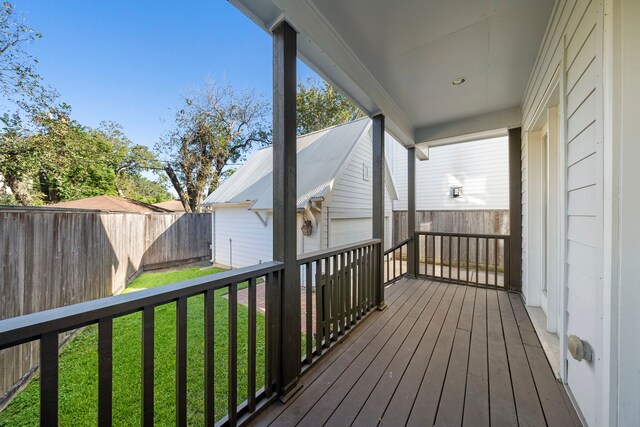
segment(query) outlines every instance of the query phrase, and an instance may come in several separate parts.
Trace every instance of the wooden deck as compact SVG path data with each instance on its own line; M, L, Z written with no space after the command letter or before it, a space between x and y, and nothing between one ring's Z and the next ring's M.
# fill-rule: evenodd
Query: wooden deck
M374 313L342 338L338 344L303 375L303 388L285 404L278 402L267 407L252 424L258 426L344 426L348 425L365 426L433 426L579 426L580 422L562 386L554 377L519 295L501 291L422 280L403 279L386 289L387 310Z

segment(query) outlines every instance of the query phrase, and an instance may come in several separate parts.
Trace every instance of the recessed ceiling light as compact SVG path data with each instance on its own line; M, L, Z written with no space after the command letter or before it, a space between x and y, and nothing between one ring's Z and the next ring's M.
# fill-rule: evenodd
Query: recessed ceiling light
M457 77L459 78L455 78L451 83L452 86L458 86L462 85L467 82L467 78L465 77Z

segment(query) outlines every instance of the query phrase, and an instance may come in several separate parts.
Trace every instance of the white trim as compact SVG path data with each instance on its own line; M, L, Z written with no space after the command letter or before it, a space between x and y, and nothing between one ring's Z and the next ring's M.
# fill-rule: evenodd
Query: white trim
M620 194L621 178L620 174L621 162L620 154L622 147L620 123L622 80L620 75L623 50L615 47L622 42L622 9L620 0L604 0L604 7L602 53L603 63L602 76L603 130L603 156L604 192L603 227L604 231L603 252L603 348L602 361L604 368L602 385L603 393L607 398L602 401L603 420L611 426L618 426L621 409L618 395L620 384L619 374L620 364L620 352L618 335L620 331L620 266ZM619 118L614 122L614 116Z
M552 223L547 225L547 244L552 246L551 254L547 253L547 281L550 277L547 288L547 331L554 333L561 331L559 327L559 319L561 311L559 304L559 296L562 285L561 264L561 251L563 236L560 232L560 223L563 219L560 215L560 198L562 194L558 179L563 172L564 165L560 163L560 152L563 148L563 140L559 126L559 105L548 108L548 133L550 137L548 147L549 151L548 156L549 176L547 196L552 203L546 206L549 213L548 218ZM556 86L559 91L559 82L556 82ZM551 176L552 168L555 176ZM550 236L557 236L551 239ZM551 283L551 289L548 288Z
M567 127L565 121L566 109L565 82L566 76L565 71L564 48L551 81L532 119L523 131L527 137L527 177L528 189L527 217L529 234L527 239L528 275L527 304L535 306L542 303L542 288L540 280L547 280L541 275L542 265L549 260L542 260L543 246L547 244L546 237L539 233L544 212L540 208L543 197L555 197L558 203L555 207L557 214L555 225L559 239L555 249L558 256L555 268L556 295L550 295L546 309L547 315L547 331L556 332L559 338L560 368L559 377L564 384L567 380L566 363L567 352L566 345L567 327L566 323L567 309L566 253L567 249L566 237L567 227L567 217L566 166L567 152L566 137ZM556 191L547 193L547 189L541 188L536 178L540 178L540 167L544 154L540 152L540 143L544 134L554 132L554 126L558 151L555 168L557 173ZM557 106L557 113L554 119L552 110ZM548 137L548 145L552 142ZM546 126L551 129L541 129Z
M566 91L566 35L563 35L561 59L559 66L560 71L559 82L559 91L560 95L558 116L559 134L558 162L560 170L558 175L559 201L558 211L559 217L559 234L561 238L559 250L559 290L558 297L559 306L558 333L560 341L560 378L563 383L567 384L567 315L568 311L567 296L568 291L567 282L567 257L568 245L567 241L568 219L567 215L568 205L567 179L568 175L567 161L568 155L567 135L568 129L566 121L566 107L567 100L565 95Z
M509 109L480 115L468 118L421 128L416 130L415 135L415 139L420 147L423 143L428 143L427 145L433 147L441 145L447 145L455 143L466 142L503 136L507 134L508 129L521 126L522 118L520 107L515 107Z
M258 218L265 228L268 224L266 214L264 218L263 218L261 213L257 210L252 210L254 213Z

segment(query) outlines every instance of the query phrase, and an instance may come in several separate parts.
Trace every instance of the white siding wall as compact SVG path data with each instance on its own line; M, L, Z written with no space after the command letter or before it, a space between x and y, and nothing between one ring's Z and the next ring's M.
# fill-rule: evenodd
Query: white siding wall
M216 208L212 217L213 224L212 231L212 261L220 266L237 268L249 266L272 260L272 237L273 233L272 222L273 218L271 212L260 214L268 221L266 226L261 222L254 212L245 207L230 207L228 208ZM319 224L314 224L311 236L303 236L300 229L303 217L299 214L297 220L298 244L298 253L306 253L320 250L320 239L322 228L322 221L319 217Z
M459 210L482 209L509 209L508 150L507 137L440 147L430 149L430 159L426 161L416 160L416 210ZM407 210L407 156L406 149L397 143L392 143L393 171L400 199L394 202L393 210ZM454 186L463 186L463 196L458 198L450 198L450 188Z
M598 390L602 389L603 368L600 357L603 353L602 342L602 251L603 229L602 206L602 97L601 88L602 4L594 0L561 0L557 3L523 102L523 130L533 129L536 117L542 112L545 92L552 82L554 73L560 72L564 90L560 95L561 109L564 105L564 122L560 126L566 157L566 235L562 237L566 244L567 334L574 334L589 342L594 347L596 359L593 363L578 362L568 357L567 379L568 385L587 423L592 426L603 425L602 400ZM527 165L529 161L523 157L523 191L526 195L534 183L527 180ZM532 210L529 197L523 197L523 212ZM525 152L531 153L533 148L526 146L534 140L525 136ZM523 252L527 253L529 245L525 235ZM564 58L564 71L560 68Z
M266 227L253 212L244 207L216 208L213 215L213 236L212 261L221 266L237 268L253 265L272 260L272 217L271 213L266 214L267 222Z
M323 248L332 247L343 244L351 243L371 238L372 192L372 142L370 133L366 133L359 141L351 158L334 184L330 198L326 201L323 211L324 225L328 222L329 228L328 234L325 226L323 238ZM385 248L390 247L391 237L390 221L385 219ZM387 192L385 192L385 217L390 217L392 204ZM344 221L338 224L335 220L360 219L359 221ZM340 231L332 229L335 222ZM366 169L368 169L368 178L364 178ZM346 226L347 222L351 226ZM391 143L387 140L387 144Z
M312 234L309 236L304 236L301 231L303 217L300 213L298 216L298 224L297 228L298 232L298 253L307 253L317 251L321 249L321 236L323 223L321 214L316 211L316 217L317 223L312 220L313 226ZM306 215L308 219L311 219L310 215Z
M298 253L305 253L371 238L372 186L372 144L370 134L365 134L358 143L351 158L335 182L330 195L321 206L321 214L316 216L317 221L312 236L303 237L300 230L302 215L298 216ZM272 260L272 214L268 212L266 228L248 207L221 208L215 208L213 245L212 252L215 257L214 262L224 266L229 266L229 238L233 247L232 260L234 269ZM385 196L385 249L391 246L391 201L387 192ZM363 173L366 168L370 173L366 180Z

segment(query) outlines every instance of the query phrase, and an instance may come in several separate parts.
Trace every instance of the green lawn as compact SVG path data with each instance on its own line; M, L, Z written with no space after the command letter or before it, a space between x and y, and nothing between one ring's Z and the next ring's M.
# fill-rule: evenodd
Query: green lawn
M97 325L87 328L63 349L60 359L60 426L88 426L97 424ZM114 319L113 340L114 391L113 402L114 426L140 425L141 411L141 313ZM175 303L156 308L155 321L155 425L175 425ZM203 323L204 319L203 296L188 299L188 379L187 383L188 425L204 425L204 364ZM227 381L228 307L227 300L222 297L226 290L216 292L215 305L215 374L216 418L220 420L227 412ZM39 412L39 380L37 376L0 415L0 426L32 426L38 424ZM154 287L215 273L220 270L201 270L197 267L178 271L144 273L127 288L127 292ZM248 314L246 307L238 305L238 398L240 403L246 399ZM264 316L257 314L257 388L263 387L264 357Z

